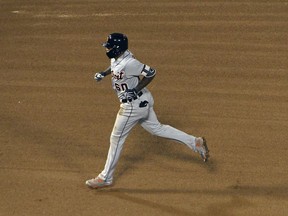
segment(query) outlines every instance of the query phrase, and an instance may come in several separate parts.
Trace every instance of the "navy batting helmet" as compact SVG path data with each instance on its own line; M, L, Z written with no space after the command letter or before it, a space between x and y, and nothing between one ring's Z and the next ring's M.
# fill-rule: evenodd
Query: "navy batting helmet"
M115 58L122 54L123 53L128 49L128 40L127 36L121 33L113 33L109 35L106 42L102 45L108 49L109 49L106 53L107 57L111 59L111 58Z

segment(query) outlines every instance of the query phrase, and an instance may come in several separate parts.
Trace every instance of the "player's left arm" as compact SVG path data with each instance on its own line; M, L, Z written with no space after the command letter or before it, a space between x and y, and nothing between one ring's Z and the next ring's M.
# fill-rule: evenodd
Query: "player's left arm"
M131 76L143 77L141 78L137 85L137 86L132 89L128 89L126 90L127 96L132 98L137 97L138 93L139 92L151 82L154 78L156 74L156 70L147 65L142 64L142 63L135 59L134 60L129 63L131 64L126 65L126 75Z
M143 69L141 73L141 75L144 77L139 81L138 85L134 88L136 91L137 92L141 91L141 90L149 84L154 78L156 74L156 70L147 65L144 65Z

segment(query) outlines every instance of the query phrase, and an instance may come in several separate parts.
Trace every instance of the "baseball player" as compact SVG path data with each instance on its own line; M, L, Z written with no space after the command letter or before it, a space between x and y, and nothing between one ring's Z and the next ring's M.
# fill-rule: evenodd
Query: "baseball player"
M92 188L100 188L110 186L112 185L114 172L120 156L125 140L134 126L138 123L147 131L154 135L173 140L186 145L191 149L200 154L205 163L208 160L209 152L206 141L203 137L196 137L185 133L168 125L161 124L158 120L153 107L154 101L150 91L145 87L155 78L156 70L149 66L138 61L128 49L128 40L127 36L121 33L113 33L108 36L107 40L103 45L106 49L106 54L111 61L111 66L103 72L99 72L95 74L94 78L96 81L100 81L107 76L111 74L112 86L116 93L120 102L120 109L117 115L113 129L110 138L110 146L105 166L102 172L97 177L86 181L86 185Z

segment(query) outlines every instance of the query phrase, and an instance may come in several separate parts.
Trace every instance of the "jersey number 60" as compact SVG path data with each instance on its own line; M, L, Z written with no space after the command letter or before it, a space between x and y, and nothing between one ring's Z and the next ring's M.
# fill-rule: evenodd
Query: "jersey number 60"
M115 82L115 87L117 91L124 91L128 89L128 85L125 83L120 84L116 83Z

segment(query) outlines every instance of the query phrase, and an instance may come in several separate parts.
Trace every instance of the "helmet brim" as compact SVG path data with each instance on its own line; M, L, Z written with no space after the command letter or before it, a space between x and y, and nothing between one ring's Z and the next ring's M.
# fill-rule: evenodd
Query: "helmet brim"
M112 48L111 44L107 42L106 42L102 44L102 46L109 49Z

